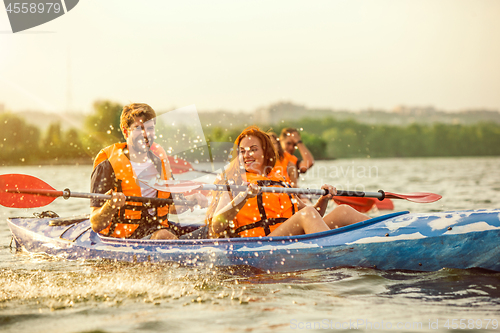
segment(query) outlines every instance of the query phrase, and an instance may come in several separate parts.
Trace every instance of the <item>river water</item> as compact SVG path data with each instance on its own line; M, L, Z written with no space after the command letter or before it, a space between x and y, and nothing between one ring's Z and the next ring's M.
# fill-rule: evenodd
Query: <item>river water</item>
M62 216L81 215L89 212L88 199L58 199L44 208L24 210L0 208L0 328L4 332L155 332L177 331L190 332L268 332L346 330L407 332L448 331L446 324L465 322L469 331L500 331L500 273L472 270L443 269L436 272L425 273L352 268L338 268L275 274L263 274L244 267L235 272L181 267L168 264L135 264L100 261L67 261L36 254L17 252L9 246L11 238L5 218L15 216L32 216L33 212L52 210ZM497 173L500 169L500 158L480 158L365 159L318 162L301 181L301 185L315 187L326 181L340 188L373 191L380 189L395 193L432 192L443 195L443 199L433 204L419 204L401 200L395 202L395 211L423 212L487 208L500 208L500 181ZM74 191L88 192L91 166L37 166L33 167L2 167L0 173L22 173L39 177L57 189L69 188ZM194 211L195 218L203 217L203 210ZM369 215L377 216L387 212L374 212Z

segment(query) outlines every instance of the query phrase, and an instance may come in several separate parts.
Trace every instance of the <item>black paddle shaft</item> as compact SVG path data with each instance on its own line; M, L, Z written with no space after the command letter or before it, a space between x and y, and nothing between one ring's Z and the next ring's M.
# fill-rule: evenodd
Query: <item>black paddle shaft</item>
M261 187L261 192L280 193L307 194L318 195L327 195L329 190L325 189L314 189L296 188L274 187ZM349 191L342 190L338 190L336 196L357 197L370 197L379 199L381 202L385 197L384 191L380 190L377 192ZM222 191L227 191L231 190L236 191L247 191L247 185L203 185L201 188L205 190Z
M358 197L367 197L376 198L380 200L380 201L384 200L385 196L385 192L382 190L377 191L379 192L370 192L356 191L352 191L338 190L336 196Z
M127 196L125 201L136 202L142 202L146 206L150 205L153 206L165 206L171 204L185 205L189 205L193 206L198 203L195 201L182 200L162 198L153 198L143 197ZM107 200L111 199L111 195L102 194L98 193L88 193L72 192L68 189L64 189L63 194L64 200L71 197L86 198L91 198L96 199Z

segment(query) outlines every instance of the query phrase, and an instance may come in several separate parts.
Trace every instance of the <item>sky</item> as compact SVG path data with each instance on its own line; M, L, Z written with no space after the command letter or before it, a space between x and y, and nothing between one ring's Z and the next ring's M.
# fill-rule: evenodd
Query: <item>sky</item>
M121 103L142 102L150 104L156 110L169 110L193 104L200 110L252 111L259 107L282 101L289 101L311 107L356 110L371 108L390 110L399 105L414 106L432 106L443 111L458 111L468 109L500 110L500 0L387 0L247 1L81 0L75 8L57 19L25 31L13 34L4 7L0 7L0 104L10 111L35 110L49 112L90 112L94 100L105 99Z

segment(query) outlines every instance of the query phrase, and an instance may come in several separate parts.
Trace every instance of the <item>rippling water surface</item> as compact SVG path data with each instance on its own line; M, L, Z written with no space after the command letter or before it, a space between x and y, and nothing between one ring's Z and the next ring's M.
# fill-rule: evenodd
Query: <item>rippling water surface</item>
M249 267L239 267L235 270L187 268L169 264L135 264L100 261L65 261L43 255L17 252L9 246L11 238L5 218L15 216L28 216L43 210L52 210L63 216L79 215L89 212L88 200L59 198L43 209L25 210L0 208L0 321L0 330L8 332L155 332L174 331L197 332L215 331L228 332L298 331L331 330L388 331L405 332L446 331L445 322L451 319L466 319L467 331L500 331L500 327L494 328L494 321L500 321L500 273L472 270L443 269L437 272L424 273L352 268L339 268L279 274L264 274ZM302 181L302 185L313 187L328 182L340 188L375 190L381 189L397 193L425 191L443 194L443 199L433 204L418 204L400 200L395 202L396 210L422 212L486 208L500 208L500 182L497 174L500 169L500 158L445 158L441 159L376 159L318 162ZM0 173L22 173L39 177L57 189L69 188L74 191L85 192L89 189L90 166L0 167ZM371 212L372 217L385 212ZM199 218L204 213L195 211Z

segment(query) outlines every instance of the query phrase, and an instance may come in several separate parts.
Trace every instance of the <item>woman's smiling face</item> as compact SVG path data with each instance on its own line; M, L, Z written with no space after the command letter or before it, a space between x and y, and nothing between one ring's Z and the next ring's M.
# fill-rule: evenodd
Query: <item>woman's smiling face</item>
M252 135L244 137L240 142L239 147L239 158L240 164L244 166L245 170L252 173L264 174L264 153L260 139Z

